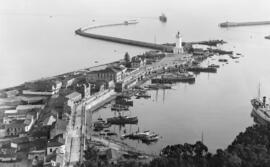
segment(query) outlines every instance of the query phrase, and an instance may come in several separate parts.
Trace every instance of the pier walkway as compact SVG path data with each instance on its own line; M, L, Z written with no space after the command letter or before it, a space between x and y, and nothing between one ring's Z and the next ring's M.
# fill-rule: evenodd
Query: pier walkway
M222 27L232 27L247 26L251 26L266 25L270 25L270 21L256 21L254 22L228 22L220 23L219 26Z
M100 28L107 27L123 25L135 24L138 22L130 22L124 21L126 22L115 24L111 24L96 26L89 27L77 29L75 32L78 35L90 38L102 40L113 42L130 45L142 47L154 49L166 52L173 52L173 48L174 47L165 45L152 43L128 39L115 37L103 35L90 33L86 32L88 30Z

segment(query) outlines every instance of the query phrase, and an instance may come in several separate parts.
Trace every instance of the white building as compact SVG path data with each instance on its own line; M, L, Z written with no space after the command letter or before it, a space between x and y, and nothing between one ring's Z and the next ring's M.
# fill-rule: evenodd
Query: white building
M182 40L182 38L180 32L178 32L176 36L176 46L175 46L173 51L176 55L177 54L183 53Z
M25 120L27 115L27 111L23 111L19 112L16 110L6 110L4 113L3 120L3 124L9 124L14 120Z
M82 99L82 95L79 93L75 91L76 92L71 93L65 97L69 100L68 101L67 104L72 108L76 102L80 101Z

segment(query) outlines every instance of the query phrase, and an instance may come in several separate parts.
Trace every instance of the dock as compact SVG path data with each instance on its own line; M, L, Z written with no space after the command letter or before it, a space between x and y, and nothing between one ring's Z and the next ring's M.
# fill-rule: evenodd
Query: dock
M251 26L266 25L270 25L270 21L257 21L255 22L227 22L221 23L218 25L222 28L232 27L247 26Z
M86 32L86 30L88 30L100 28L116 26L133 24L137 24L137 22L129 22L125 21L124 23L110 24L105 25L95 26L84 28L80 28L75 31L76 34L81 36L90 38L102 40L112 42L124 44L141 47L154 49L166 52L173 52L173 46L169 46L165 45L152 43L148 42L140 41L129 39L122 38L110 36L103 35L91 33Z

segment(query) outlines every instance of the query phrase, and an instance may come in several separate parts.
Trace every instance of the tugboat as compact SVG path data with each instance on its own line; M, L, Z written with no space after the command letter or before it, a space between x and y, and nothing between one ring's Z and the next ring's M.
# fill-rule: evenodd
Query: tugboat
M160 21L163 22L167 22L167 18L163 12L161 16L159 16Z

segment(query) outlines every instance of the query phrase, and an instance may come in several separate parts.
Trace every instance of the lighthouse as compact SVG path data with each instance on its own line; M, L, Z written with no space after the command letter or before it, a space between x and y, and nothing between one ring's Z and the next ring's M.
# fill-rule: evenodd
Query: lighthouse
M182 42L182 38L180 33L179 31L176 35L176 43L174 44L176 44L174 48L174 51L172 51L176 54L178 54L183 53Z

